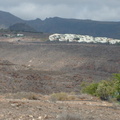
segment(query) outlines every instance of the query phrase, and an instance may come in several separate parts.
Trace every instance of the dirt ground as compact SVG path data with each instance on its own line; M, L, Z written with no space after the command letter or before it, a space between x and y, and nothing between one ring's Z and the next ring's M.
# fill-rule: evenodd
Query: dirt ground
M18 41L18 39L10 39L4 40L3 37L0 43L0 120L120 120L120 105L116 103L112 103L101 101L96 98L91 99L91 97L87 96L83 100L80 95L79 99L70 101L54 101L50 99L50 94L56 92L75 92L79 97L80 89L80 84L84 81L93 82L93 81L97 82L104 79L110 78L112 73L116 73L120 71L120 56L119 52L120 50L120 46L116 45L87 44L65 43L59 43L39 42L41 41L34 42L33 38L28 40L28 38L22 39L22 41Z
M49 94L55 92L62 92L60 91L69 92L80 92L80 86L81 82L85 81L90 82L99 82L100 80L104 80L109 78L111 77L113 73L118 73L120 70L120 55L118 51L120 51L120 47L117 45L86 44L68 43L34 42L0 42L0 91L3 92L23 92L21 91L30 92L34 92L44 94Z
M20 99L9 99L1 98L0 101L0 120L62 120L60 119L65 120L119 120L120 118L120 109L119 105L102 101L86 101L82 100L76 101L56 101L54 102L49 100L48 97L40 95L42 96L37 100Z

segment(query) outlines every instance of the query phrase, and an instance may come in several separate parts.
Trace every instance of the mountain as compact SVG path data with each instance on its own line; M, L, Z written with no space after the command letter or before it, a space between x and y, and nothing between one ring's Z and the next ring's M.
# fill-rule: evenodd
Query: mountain
M25 21L15 16L8 12L0 11L0 28L8 28L9 26L19 22L22 22Z
M74 34L89 35L95 37L104 37L115 38L120 39L120 22L116 22L100 21L86 20L74 19L58 18L60 17L47 18L44 20L42 20L38 18L34 20L23 20L11 14L11 13L0 11L0 27L3 28L8 28L13 25L17 23L26 23L23 25L28 25L31 30L31 28L38 32L53 33L57 33L64 34L68 33L70 34ZM26 28L27 27L23 27L22 25L22 28ZM17 26L16 29L17 31ZM20 28L19 26L18 29ZM27 28L28 29L28 26Z
M45 22L38 18L34 20L32 20L26 21L27 24L35 29L40 32L44 31L43 30L44 24L43 22Z
M25 23L17 23L13 25L8 28L13 31L18 31L31 32L37 32L35 29Z
M68 19L56 17L52 18L48 18L43 21L40 20L36 22L37 26L37 30L40 31L50 33L58 33L63 34L67 33L71 34L75 34L88 35L96 37L103 37L116 38L120 39L120 22L108 22L100 21L86 20L72 19ZM32 26L33 28L34 26L34 24L33 23L29 21L28 24Z

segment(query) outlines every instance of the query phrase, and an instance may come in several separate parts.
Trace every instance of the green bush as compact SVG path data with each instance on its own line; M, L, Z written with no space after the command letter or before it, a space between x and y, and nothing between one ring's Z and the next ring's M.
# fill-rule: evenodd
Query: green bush
M113 83L110 81L106 81L104 80L99 83L97 88L95 92L98 97L99 97L103 100L108 100L112 98L113 98L115 90L113 86L114 85L110 83Z
M114 96L119 102L120 100L120 74L114 74L113 78L115 91Z
M97 96L103 100L109 100L114 98L115 99L119 101L120 101L120 73L116 73L118 74L113 74L113 78L112 79L108 81L109 80L104 80L98 83L91 83L91 84L86 86L85 83L82 87L84 88L82 88L82 92L96 96Z
M90 85L86 86L82 89L82 92L85 93L89 94L94 95L96 96L96 92L98 85L98 83L91 83Z

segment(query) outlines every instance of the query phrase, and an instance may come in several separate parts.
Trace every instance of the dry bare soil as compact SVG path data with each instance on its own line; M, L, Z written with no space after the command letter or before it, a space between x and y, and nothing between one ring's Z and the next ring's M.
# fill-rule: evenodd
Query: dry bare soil
M61 102L57 101L52 103L49 99L49 94L56 92L74 92L78 94L80 93L80 86L81 82L86 81L90 82L94 81L98 81L110 78L112 73L118 73L120 70L120 45L113 45L91 44L67 43L45 42L32 42L20 41L18 42L0 42L0 90L1 94L0 99L0 120L32 120L47 119L51 120L62 119L59 117L62 116L65 118L62 113L73 115L74 119L75 120L79 118L79 120L120 120L120 112L119 105L114 105L110 103L104 103L101 101L94 101L94 99L87 101L81 101L81 98L77 101L73 101ZM37 100L32 100L24 98L30 92L37 94L38 98ZM22 96L18 94L16 93L20 93L23 92Z

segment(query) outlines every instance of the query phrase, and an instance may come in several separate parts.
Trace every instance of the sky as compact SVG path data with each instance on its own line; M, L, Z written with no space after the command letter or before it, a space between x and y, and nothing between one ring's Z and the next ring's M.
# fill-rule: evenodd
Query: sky
M0 0L0 10L12 13L12 14L25 20L30 20L38 18L42 19L42 20L46 18L53 17L71 18L80 19L88 19L100 21L120 21L120 0Z

